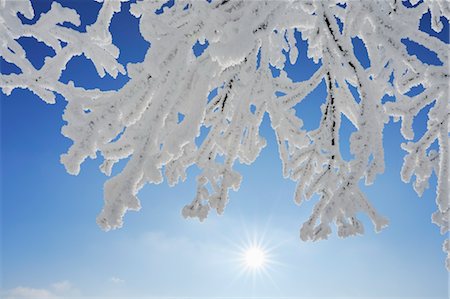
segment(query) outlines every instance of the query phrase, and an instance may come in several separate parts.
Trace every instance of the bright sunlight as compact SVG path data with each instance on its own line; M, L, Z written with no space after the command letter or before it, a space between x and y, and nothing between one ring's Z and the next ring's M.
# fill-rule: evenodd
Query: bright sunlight
M264 267L266 262L266 254L262 248L258 247L249 247L244 253L244 260L247 267L251 269L259 269Z

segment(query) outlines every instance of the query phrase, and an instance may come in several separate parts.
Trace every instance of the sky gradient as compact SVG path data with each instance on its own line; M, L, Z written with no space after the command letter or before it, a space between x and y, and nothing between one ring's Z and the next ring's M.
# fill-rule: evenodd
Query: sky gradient
M180 209L195 196L195 177L200 171L194 166L190 168L188 180L170 189L166 184L146 185L140 192L142 211L127 213L123 228L105 233L96 225L95 220L103 205L103 184L106 178L98 169L102 159L88 160L82 165L79 176L68 175L59 160L60 154L65 153L72 142L61 135L62 115L66 102L60 95L54 105L46 104L29 91L16 89L9 97L1 93L1 294L8 298L51 296L89 298L132 297L274 297L313 298L317 297L394 298L448 298L449 277L444 265L445 255L441 248L445 236L440 235L438 227L431 223L431 214L436 210L435 197L436 176L432 177L430 187L419 199L411 185L401 182L400 172L405 152L399 147L404 140L400 133L400 124L391 121L386 127L384 138L386 170L371 186L362 187L377 210L390 220L390 226L378 234L374 233L372 223L362 214L366 235L342 239L333 235L329 240L313 243L302 242L299 237L299 228L309 215L317 197L299 207L292 201L296 183L283 179L274 134L266 114L260 133L267 141L267 146L252 166L236 164L235 168L244 176L239 192L230 192L230 201L222 217L212 212L205 222L182 218ZM119 61L123 64L141 62L149 46L138 33L138 20L128 13L129 3L123 3L122 11L114 16L110 27L114 44L121 49ZM121 88L129 79L125 76L99 78L92 63L83 56L72 58L59 80L63 82L74 81L76 86L106 90ZM324 82L296 108L297 115L303 119L305 128L312 129L318 127L320 119L320 105L325 101L326 89ZM270 264L264 273L245 272L240 260L243 248L255 242L270 251ZM317 67L306 55L306 43L297 32L297 44L300 52L298 61L293 65L288 64L285 69L294 81L307 80ZM61 1L62 5L76 8L81 16L82 23L78 30L95 21L100 5L93 1ZM39 69L45 56L51 56L52 50L30 38L22 38L21 43L27 52L27 57ZM345 159L351 159L348 140L354 128L348 120L343 120L340 133L342 154ZM433 55L411 42L404 41L410 52L430 64L438 64ZM426 129L426 111L422 111L412 124L419 138ZM363 44L354 40L355 52L364 68L370 65ZM51 1L32 1L37 15L50 8ZM18 69L1 59L1 74L17 73ZM439 37L448 43L448 21ZM425 16L420 29L431 32ZM420 92L420 87L411 94Z

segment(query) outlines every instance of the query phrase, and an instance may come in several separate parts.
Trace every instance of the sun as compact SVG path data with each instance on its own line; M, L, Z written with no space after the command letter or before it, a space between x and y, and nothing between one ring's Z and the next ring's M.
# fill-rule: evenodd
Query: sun
M279 260L280 256L278 251L288 240L281 239L275 234L269 234L267 230L270 226L270 223L255 225L250 230L247 223L241 222L239 233L235 235L233 239L229 239L229 246L225 246L224 250L227 254L228 258L223 259L228 263L236 270L234 277L230 284L240 281L244 283L251 283L254 287L256 283L272 283L274 287L279 288L271 275L278 272L279 268L285 265Z
M243 259L247 268L255 270L258 269L264 268L265 265L266 267L267 257L266 259L267 254L263 248L259 247L250 247L244 251L243 254Z
M246 224L243 222L241 231L242 235L238 242L231 240L229 249L230 257L227 261L237 270L230 284L231 285L238 281L249 285L255 287L257 283L270 283L277 289L279 289L272 275L277 272L278 267L285 266L278 259L277 249L287 241L280 239L275 240L272 235L268 238L267 230L268 224L262 232L257 229L249 230Z

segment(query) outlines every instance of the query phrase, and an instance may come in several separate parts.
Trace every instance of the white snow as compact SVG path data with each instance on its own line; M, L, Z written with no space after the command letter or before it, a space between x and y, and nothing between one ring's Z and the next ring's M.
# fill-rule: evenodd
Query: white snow
M175 5L160 15L155 14L162 1L139 1L131 6L131 13L140 19L140 33L151 45L143 63L124 65L117 62L120 50L113 45L109 27L112 16L121 9L121 1L104 1L97 20L83 33L57 25L66 22L80 24L78 13L57 3L33 25L23 25L17 16L18 11L31 19L34 13L29 1L4 1L0 3L0 56L21 68L22 74L1 75L0 86L6 95L16 88L27 88L48 103L55 103L55 93L62 94L68 103L64 116L67 123L61 132L75 143L60 158L69 173L78 174L82 163L88 157L104 156L101 171L109 176L116 162L129 157L124 170L106 182L104 193L105 204L97 223L105 230L121 227L125 211L141 209L137 194L146 183L161 183L165 178L171 186L186 178L186 169L195 163L201 170L195 199L183 209L183 216L205 219L212 208L222 214L227 203L229 189L238 190L243 177L232 168L236 161L251 165L267 142L258 133L264 114L268 113L278 141L284 176L298 182L294 200L299 204L317 193L320 197L310 217L302 226L299 236L304 240L326 239L330 235L333 222L340 237L364 233L364 227L356 216L358 212L367 213L378 232L387 225L387 220L379 215L359 187L360 180L370 185L384 170L383 130L391 116L402 122L401 132L408 141L401 146L406 152L401 177L407 183L414 177L414 189L421 196L433 171L438 177L436 200L438 209L432 216L444 235L449 232L449 193L450 175L448 70L449 46L438 39L418 30L419 19L430 9L432 29L439 31L444 27L440 17L450 18L449 1L426 1L413 8L407 8L399 1L211 1L175 1ZM71 58L82 54L91 60L100 76L126 73L132 79L118 92L103 92L75 87L73 83L64 84L57 80ZM287 59L282 50L288 51L291 64L296 61L298 54L293 31L297 29L308 42L308 56L323 65L308 81L293 83L283 70L277 79L270 74L269 64L282 70ZM307 96L323 79L326 83L328 94L319 128L313 131L305 130L293 107ZM35 69L16 39L23 36L32 36L55 50L56 56L46 59L42 69ZM438 54L443 66L428 65L407 53L401 38L409 38ZM352 161L344 161L339 150L339 127L345 115L358 130L351 136ZM428 129L420 139L415 140L411 122L421 109L433 102L434 106L428 113ZM360 37L368 51L371 67L364 69L353 53L351 37ZM198 41L209 41L209 47L196 59L191 47ZM421 83L426 91L410 98L404 93ZM210 129L200 146L195 141L203 125ZM346 81L357 87L361 102L353 98ZM218 87L218 95L207 103L208 92ZM394 102L381 103L385 94L396 96ZM344 26L341 34L335 18L342 20ZM428 149L437 139L438 151ZM443 248L450 255L450 247L447 239ZM258 51L261 55L260 67L256 68ZM278 98L274 95L277 90L286 94ZM178 122L178 114L185 115L183 121ZM224 163L215 158L225 156ZM394 77L393 85L389 80L392 73ZM60 41L68 45L61 48Z

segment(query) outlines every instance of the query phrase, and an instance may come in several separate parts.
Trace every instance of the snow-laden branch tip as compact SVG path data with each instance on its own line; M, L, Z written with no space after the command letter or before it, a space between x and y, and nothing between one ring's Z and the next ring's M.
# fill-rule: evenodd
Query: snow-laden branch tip
M186 169L195 163L201 169L195 199L181 211L185 217L206 218L211 209L223 214L231 189L238 190L243 177L232 167L236 162L252 164L267 143L258 132L266 112L277 138L284 176L297 182L295 201L299 204L316 194L320 196L309 219L301 226L300 237L304 240L327 239L335 224L339 236L344 237L364 233L364 227L356 215L363 211L372 221L377 232L387 225L387 220L379 215L359 186L361 180L370 185L384 169L383 129L390 119L401 120L401 132L407 141L401 147L406 151L401 176L406 183L414 177L414 188L419 195L423 193L433 172L438 178L436 195L437 209L432 218L444 234L449 233L449 168L450 164L448 70L448 44L418 29L420 18L429 12L432 30L441 31L450 18L449 1L409 1L412 7L408 8L401 1L177 1L159 15L155 13L161 6L161 1L141 1L131 4L130 12L139 19L140 33L152 45L143 62L124 66L117 62L119 50L113 43L109 27L111 19L121 8L121 1L104 1L95 23L87 27L86 32L78 32L61 23L81 24L78 13L55 2L34 24L24 25L17 16L19 12L31 20L34 14L30 2L1 0L0 5L1 57L20 68L21 73L0 76L0 87L7 95L17 88L27 88L48 103L55 103L55 93L61 94L68 102L63 118L68 123L62 129L63 135L73 140L73 146L60 158L69 173L77 175L85 158L101 155L104 159L100 170L109 176L116 162L128 158L125 168L105 183L104 197L105 205L97 220L104 230L121 227L126 210L140 210L137 193L147 183L161 183L165 178L171 186L186 178ZM59 77L71 58L83 54L91 60L100 76L125 73L132 79L116 93L88 90L60 82ZM322 82L326 83L327 93L319 128L308 132L293 108ZM299 57L294 31L299 31L308 42L308 56L322 65L307 81L293 83L283 69L287 59L292 63ZM27 58L17 39L24 36L34 38L52 48L57 55L46 59L43 67L37 70ZM403 39L409 39L436 53L442 65L430 65L408 54ZM352 158L349 162L341 157L339 131L344 115L357 129L350 137ZM424 107L431 104L426 133L415 141L412 120ZM355 55L351 40L356 37L362 40L368 52L371 66L364 68ZM208 41L209 47L197 58L191 48L197 41ZM425 88L423 92L412 97L405 95L411 88L420 84ZM202 126L210 129L200 144L197 140ZM349 89L349 84L356 86L360 100L355 99ZM269 66L281 69L280 77L272 77ZM395 96L395 101L383 103L384 95ZM216 88L218 92L214 98L207 100L208 94ZM443 249L450 255L450 247L447 239Z

